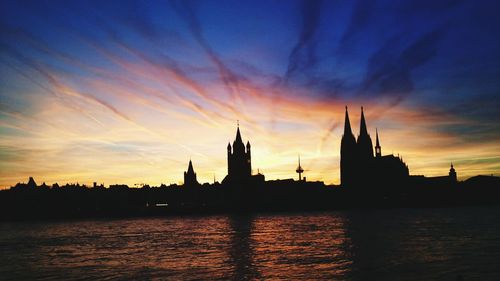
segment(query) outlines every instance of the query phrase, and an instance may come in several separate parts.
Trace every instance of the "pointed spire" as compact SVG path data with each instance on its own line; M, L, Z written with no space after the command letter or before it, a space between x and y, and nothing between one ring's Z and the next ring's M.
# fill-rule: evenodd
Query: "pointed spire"
M361 107L361 113L360 130L360 135L368 135L366 123L363 110L363 107Z
M243 143L241 136L241 135L239 127L239 121L238 123L237 132L235 140L235 143Z
M345 121L344 132L344 136L352 135L352 132L349 119L348 110L347 105L345 108Z
M246 146L248 148L250 148L250 144L248 140Z
M194 173L194 170L191 159L189 162L187 173L189 174Z
M376 157L381 157L381 148L379 140L378 132L378 128L376 128L376 142L375 151Z

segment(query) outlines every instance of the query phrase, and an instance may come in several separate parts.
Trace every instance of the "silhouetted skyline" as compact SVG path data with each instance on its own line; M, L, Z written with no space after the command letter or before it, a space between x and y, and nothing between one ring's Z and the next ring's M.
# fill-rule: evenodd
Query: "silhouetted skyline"
M376 131L376 143L374 148L367 126L363 108L361 106L360 129L359 134L356 140L352 131L347 105L345 109L344 132L341 138L340 154L341 156L340 163L341 185L345 188L362 188L366 190L372 186L396 186L400 189L407 185L410 175L408 166L399 155L397 157L393 154L387 155L382 155L378 129ZM228 186L247 185L259 185L265 182L265 176L258 170L256 174L252 169L251 147L249 139L244 145L240 130L239 120L236 129L236 135L234 141L227 144L227 173L221 183ZM188 188L201 187L190 158L187 169L183 174L182 186ZM426 178L435 180L443 178L446 185L457 182L457 174L452 163L448 176L443 176ZM305 171L301 164L299 155L297 168L295 172L299 174L299 182L306 182L306 178L301 176ZM23 186L30 189L38 187L32 176L26 184L17 183L16 187ZM109 187L128 186L114 183ZM140 186L151 186L146 183ZM98 186L95 181L93 187ZM214 176L214 185L217 183ZM419 178L425 175L418 175ZM55 183L53 187L59 184Z
M345 104L351 108L352 132L359 132L359 106L365 105L364 115L368 123L367 132L373 140L378 127L384 155L402 153L413 174L442 176L453 161L460 180L479 174L499 175L500 135L499 105L500 39L497 35L499 2L493 1L297 1L261 1L222 3L215 1L174 1L143 3L132 1L84 1L50 2L6 0L0 2L0 187L7 187L32 176L39 182L121 183L133 186L144 184L181 183L188 159L192 159L198 182L222 181L227 172L225 143L233 141L235 120L240 120L244 135L251 140L252 170L259 171L269 179L295 178L298 153L309 180L319 180L331 184L340 184L340 139L343 129Z

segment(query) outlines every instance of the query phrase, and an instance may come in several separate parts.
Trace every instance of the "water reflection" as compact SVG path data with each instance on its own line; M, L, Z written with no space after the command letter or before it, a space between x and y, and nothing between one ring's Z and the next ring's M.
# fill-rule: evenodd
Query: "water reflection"
M500 214L500 209L462 208L464 209L434 209L420 210L416 209L396 210L385 210L349 212L344 212L346 233L350 240L350 257L353 263L349 272L343 277L349 280L500 280L500 271L492 267L494 261L500 258L500 244L497 239L500 238L500 222L494 217Z
M293 279L313 279L334 278L340 280L348 269L351 262L345 250L349 241L346 237L342 216L328 214L316 215L287 215L285 220L280 214L275 216L237 217L232 217L230 223L233 235L231 239L231 258L234 275L234 280L271 279L282 278L286 276Z
M253 230L254 217L250 215L235 215L229 217L229 224L231 236L230 237L229 259L232 269L232 273L231 280L247 280L260 279L261 277L254 263L254 257L255 253L253 248L255 243L251 237Z
M31 280L35 279L60 280L102 279L179 280L428 280L500 280L500 271L497 266L500 255L500 208L465 209L361 211L314 214L294 214L239 216L214 216L124 220L111 220L47 223L0 223L0 254L4 262L0 263L1 280Z

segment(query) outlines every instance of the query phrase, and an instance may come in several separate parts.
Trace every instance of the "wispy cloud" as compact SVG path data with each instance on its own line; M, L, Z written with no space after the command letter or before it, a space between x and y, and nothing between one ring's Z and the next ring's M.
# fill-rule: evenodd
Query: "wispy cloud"
M480 173L498 174L500 107L496 98L499 68L492 62L500 56L499 41L482 22L496 23L497 19L480 17L491 8L465 1L427 1L391 3L380 0L350 2L304 1L289 3L256 2L243 8L229 3L226 7L194 1L153 2L148 5L126 3L113 10L107 2L94 5L74 3L23 6L8 2L8 15L2 8L0 24L0 163L0 186L10 185L31 175L46 182L78 181L89 183L93 181L158 184L181 181L187 160L192 157L201 181L222 180L225 174L225 145L234 137L236 120L240 120L243 137L253 144L253 167L262 169L268 179L293 177L298 153L302 155L308 179L338 183L339 146L345 105L349 106L353 128L358 129L360 105L364 105L370 133L379 128L384 153L402 153L414 174L445 175L450 161L456 163L460 178ZM227 22L232 23L239 34L230 34ZM258 56L264 48L269 54Z

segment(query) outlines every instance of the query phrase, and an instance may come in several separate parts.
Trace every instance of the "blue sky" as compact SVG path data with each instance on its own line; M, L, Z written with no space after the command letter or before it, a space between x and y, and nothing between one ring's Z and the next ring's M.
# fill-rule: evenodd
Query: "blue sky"
M355 124L361 104L365 106L371 133L379 126L385 151L404 154L413 174L445 174L450 161L454 161L461 177L481 173L498 174L500 167L500 101L500 69L499 4L495 1L3 1L0 5L0 147L2 186L8 186L33 174L45 181L111 181L160 183L179 181L190 156L204 181L225 175L224 146L234 135L235 120L240 120L244 136L253 142L255 168L260 167L269 178L292 177L297 153L301 153L313 179L338 184L338 148L344 105L350 106ZM82 163L74 165L75 156Z

